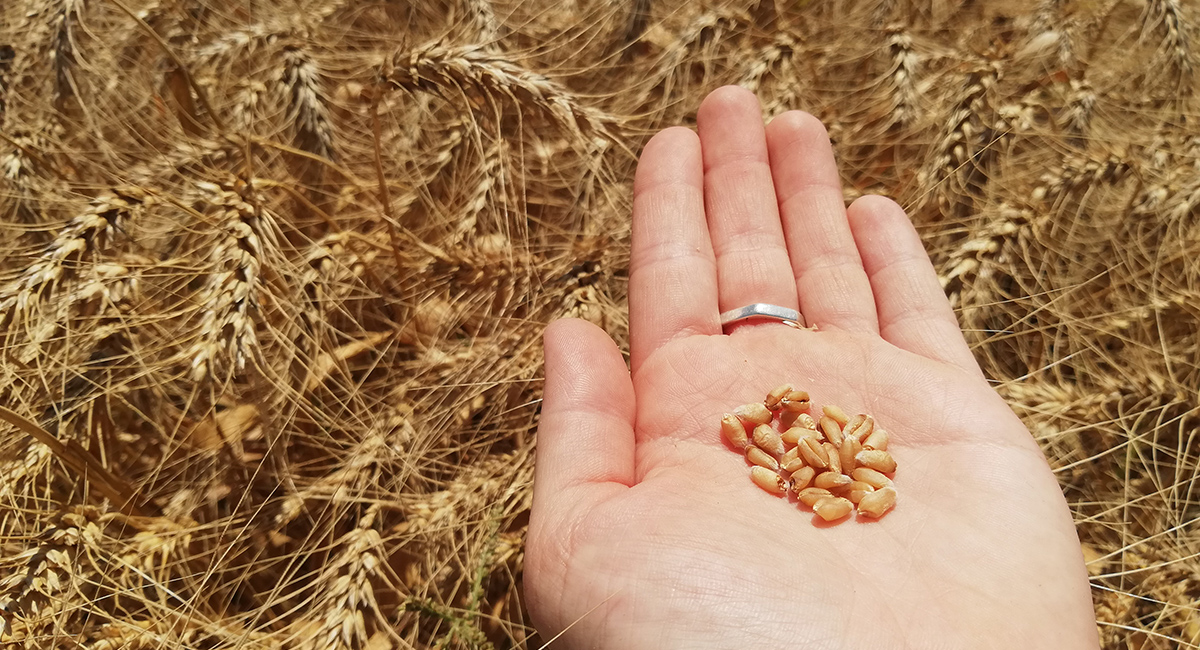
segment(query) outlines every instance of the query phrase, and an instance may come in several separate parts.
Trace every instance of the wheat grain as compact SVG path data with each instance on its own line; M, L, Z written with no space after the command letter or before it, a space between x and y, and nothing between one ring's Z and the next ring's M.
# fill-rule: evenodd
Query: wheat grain
M821 408L825 418L828 418L835 422L839 433L841 432L841 428L847 425L850 419L849 417L841 407L834 405L826 405ZM820 425L823 430L828 425Z
M877 489L888 487L893 485L892 481L880 471L862 466L852 470L851 475L853 479L867 484Z
M818 470L827 470L829 467L829 458L823 446L816 438L808 437L804 437L799 440L797 447L800 451L800 455L808 466Z
M764 425L769 423L773 417L772 413L761 403L749 403L738 407L733 410L733 414L744 422L756 425Z
M804 426L794 426L789 428L781 434L781 440L788 445L797 445L800 439L806 437L819 437L819 434L814 430Z
M875 491L864 494L858 504L858 514L873 518L878 518L894 507L897 499L897 491L892 487L884 487Z
M805 466L797 469L791 473L790 480L790 490L797 495L802 491L808 488L817 473L813 468Z
M829 490L821 488L810 487L799 490L797 494L799 502L809 507L813 507L819 501L833 496Z
M829 460L829 472L841 474L843 470L840 456L839 447L825 441L822 446Z
M751 438L755 446L770 454L775 458L781 458L785 452L784 444L780 437L769 424L762 424L757 426L753 429Z
M846 498L856 505L860 504L863 497L874 491L875 488L866 483L859 481L853 481L844 488Z
M862 442L861 447L865 449L873 449L886 451L888 446L890 437L884 429L880 428L875 428ZM858 450L853 453L856 455Z
M790 390L781 398L780 405L785 413L792 414L802 414L810 408L811 404L810 397L807 392L800 390Z
M895 461L889 453L885 451L864 449L855 456L856 466L875 470L882 473L887 474L895 472L897 466ZM864 479L858 479L867 482L871 482Z
M864 445L859 443L857 438L850 436L846 436L843 440L841 445L838 451L840 471L849 474L855 467L855 458L858 453L863 450Z
M767 395L764 401L764 405L770 410L778 410L781 406L780 402L793 390L790 384L783 384L771 390Z
M865 414L858 414L853 417L846 423L842 433L843 436L855 439L864 444L866 439L874 431L875 425L874 419L870 416Z
M721 421L721 429L723 438L735 448L739 450L745 450L748 444L748 439L745 427L740 419L736 416L732 414L726 414Z
M787 493L787 482L775 471L771 469L759 466L752 466L750 474L753 483L765 491L776 496L781 496Z
M812 507L815 513L822 519L828 522L839 520L847 516L853 511L854 507L852 503L847 499L840 497L826 497L814 503Z
M783 471L789 474L794 474L807 467L802 458L797 455L797 456L790 458L784 457L779 463Z
M852 479L839 471L833 471L832 469L817 475L813 484L815 487L832 491L847 487L851 484Z
M781 469L779 461L769 453L758 447L754 446L748 446L745 451L745 456L747 461L756 466L761 467L777 472Z

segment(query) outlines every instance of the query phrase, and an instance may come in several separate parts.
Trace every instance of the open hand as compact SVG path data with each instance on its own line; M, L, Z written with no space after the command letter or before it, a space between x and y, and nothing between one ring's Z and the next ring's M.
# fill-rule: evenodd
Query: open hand
M970 353L918 236L901 208L882 197L862 197L846 210L829 138L815 117L797 112L782 114L764 129L757 100L746 90L722 87L699 108L698 134L683 128L666 129L647 143L635 180L630 296L631 372L611 339L586 321L560 320L545 331L546 379L525 574L529 611L545 640L567 630L551 647L635 650L677 648L1014 648L1091 649L1098 645L1086 571L1071 517L1055 478L1026 428L987 384ZM815 405L838 404L851 413L870 413L890 434L900 497L896 509L874 522L853 518L834 526L815 526L813 513L751 484L747 463L719 437L721 415L787 381L809 392ZM744 324L722 333L718 313L758 301L799 309L814 332L776 323Z

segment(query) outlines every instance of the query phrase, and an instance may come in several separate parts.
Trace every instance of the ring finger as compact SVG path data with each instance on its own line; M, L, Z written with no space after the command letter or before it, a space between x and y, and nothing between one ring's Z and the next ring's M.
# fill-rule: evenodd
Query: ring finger
M704 194L706 215L717 266L719 307L722 312L760 302L796 309L798 305L797 293L778 211L761 112L757 99L750 91L736 87L724 87L712 92L701 105L697 118L704 168Z

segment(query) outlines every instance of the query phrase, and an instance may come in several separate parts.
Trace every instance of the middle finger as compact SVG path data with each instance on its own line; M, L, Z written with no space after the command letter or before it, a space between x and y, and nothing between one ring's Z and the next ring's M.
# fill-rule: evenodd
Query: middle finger
M738 87L724 87L712 92L703 102L698 112L697 121L703 156L705 209L718 270L718 303L722 312L761 302L797 309L798 300L776 200L760 107L754 94Z

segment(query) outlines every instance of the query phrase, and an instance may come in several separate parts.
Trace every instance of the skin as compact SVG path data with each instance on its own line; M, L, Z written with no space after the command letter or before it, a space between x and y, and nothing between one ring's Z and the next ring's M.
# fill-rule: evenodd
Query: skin
M630 370L613 341L601 329L579 320L556 321L545 330L546 379L525 570L527 605L538 632L556 648L916 648L1093 649L1099 646L1087 574L1068 506L1042 454L1026 428L988 384L967 346L917 234L900 206L880 197L862 197L846 210L829 138L817 118L796 111L780 115L764 128L757 99L746 90L728 87L710 93L698 112L698 132L674 127L655 135L641 155L635 182L630 289ZM829 526L791 499L774 497L750 483L746 462L718 435L721 415L788 380L811 393L815 405L838 404L850 413L869 412L890 433L899 497L896 509L877 521L854 518ZM815 332L770 322L740 325L722 334L718 313L758 301L799 308Z

